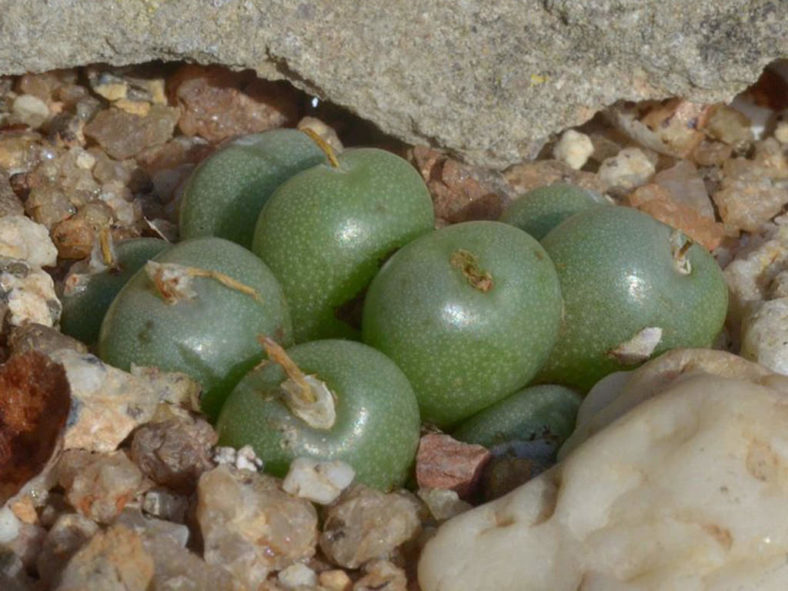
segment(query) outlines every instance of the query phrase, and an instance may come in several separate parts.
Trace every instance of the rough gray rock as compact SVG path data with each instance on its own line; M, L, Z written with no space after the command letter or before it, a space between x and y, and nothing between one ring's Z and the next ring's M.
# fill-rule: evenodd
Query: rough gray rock
M0 0L0 72L10 74L100 62L122 65L156 59L193 61L254 68L264 78L286 78L302 89L345 106L406 141L447 147L475 163L501 167L532 156L550 134L587 120L596 110L620 99L636 100L677 95L700 101L726 100L755 80L768 62L788 55L788 3L778 0L720 0L716 2L687 2L683 0L541 0L504 0L493 2L442 0L412 0L408 2L338 0L328 3L282 0L130 0L95 3L89 0Z

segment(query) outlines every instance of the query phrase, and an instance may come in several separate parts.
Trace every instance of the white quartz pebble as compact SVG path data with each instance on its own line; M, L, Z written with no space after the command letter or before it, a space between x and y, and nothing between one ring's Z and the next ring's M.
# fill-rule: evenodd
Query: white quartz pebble
M315 587L317 584L317 576L314 570L302 563L297 562L280 571L277 577L280 584L287 589L297 589L300 587Z
M598 173L602 181L610 187L619 187L625 189L632 189L646 183L655 174L655 166L639 148L625 148L615 156L606 159L601 163Z
M40 127L50 116L50 112L49 108L45 102L36 96L28 94L22 94L15 98L12 105L12 112L16 121L28 125L32 128Z
M570 452L561 463L502 498L446 521L425 547L419 565L419 584L422 591L574 591L578 589L788 589L788 477L788 441L785 426L788 422L788 378L771 373L749 362L726 363L733 355L710 351L699 369L683 351L677 354L687 356L680 371L670 368L642 380L643 373L634 372L618 398L640 400L621 415ZM716 365L721 376L708 373Z
M753 312L745 317L742 326L742 334L741 355L748 359L755 361L777 373L788 375L788 297L783 297L766 301Z
M54 266L57 261L57 250L49 235L47 228L22 215L12 215L0 218L0 256L10 258L22 260L33 266Z
M319 504L328 504L334 501L339 495L352 481L355 473L352 467L342 461L321 462L311 458L302 457L296 459L292 462L288 473L283 482L283 488L286 492Z
M19 326L29 323L35 323L50 327L56 326L60 317L62 306L56 295L54 283L50 275L38 267L32 267L21 261L3 258L0 262L0 300L7 305L9 313L8 321L11 326Z
M573 169L578 170L583 167L594 150L593 143L588 135L569 129L563 133L553 150L553 154L556 159L565 163Z

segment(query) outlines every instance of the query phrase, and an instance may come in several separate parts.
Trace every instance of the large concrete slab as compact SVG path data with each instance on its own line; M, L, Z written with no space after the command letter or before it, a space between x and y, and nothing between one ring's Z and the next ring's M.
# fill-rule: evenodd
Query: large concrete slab
M722 0L690 3L685 0L495 0L334 0L330 2L267 0L0 0L0 73L11 74L99 62L121 65L156 59L193 61L254 68L265 78L288 78L298 87L345 106L406 141L448 147L473 162L501 167L533 155L551 133L588 119L596 110L620 99L636 100L677 95L703 101L728 99L755 80L767 62L788 55L788 1Z

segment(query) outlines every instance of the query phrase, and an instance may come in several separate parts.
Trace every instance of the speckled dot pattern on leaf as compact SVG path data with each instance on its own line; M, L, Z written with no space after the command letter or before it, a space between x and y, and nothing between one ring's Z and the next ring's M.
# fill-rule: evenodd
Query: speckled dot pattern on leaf
M199 277L194 279L195 298L167 304L143 268L135 274L114 300L102 324L98 347L100 358L115 366L128 371L132 363L142 366L156 366L163 370L184 372L203 385L202 410L214 419L224 399L238 380L262 358L262 350L257 340L258 335L267 335L285 344L289 343L291 336L290 321L284 296L278 283L265 264L248 251L233 243L219 238L200 238L181 242L153 259L160 263L175 263L202 269L218 271L255 290L260 300L226 286L211 278Z
M694 243L686 253L692 271L685 276L676 270L671 249L672 229L646 214L626 206L595 209L572 216L547 235L541 243L555 263L560 279L565 308L564 320L557 344L538 377L541 382L566 384L586 391L601 377L614 371L632 369L636 364L623 364L610 353L645 328L661 328L661 338L650 357L676 347L710 347L722 327L727 308L727 290L719 265L704 248Z
M247 247L251 245L257 218L266 201L278 186L296 173L325 161L324 153L305 133L291 129L276 129L235 139L201 163L192 174L185 189L180 211L179 223L181 235L184 239L206 236L219 236Z
M518 228L498 222L476 221L446 227L409 244L390 259L370 286L365 305L363 320L363 340L387 354L402 368L416 391L424 421L446 426L465 418L522 387L531 379L546 358L555 340L561 317L561 296L555 269L543 248L530 236ZM465 251L476 257L479 269L490 273L492 284L488 292L475 288L451 261L457 251Z
M428 191L417 171L407 162L395 155L378 149L362 148L346 151L339 158L340 168L320 165L296 175L277 189L262 211L256 229L252 250L266 262L282 284L291 310L296 342L333 337L358 338L357 312L354 308L380 266L392 252L433 228L434 215Z
M291 461L297 457L306 456L322 460L343 460L356 470L356 481L384 490L404 483L418 445L420 421L415 395L406 377L394 363L380 352L360 343L338 340L324 340L297 345L287 353L305 374L315 376L326 383L336 399L336 422L330 430L312 428L291 413L280 396L280 385L286 376L278 365L270 364L250 373L241 381L227 400L217 425L221 444L238 447L251 443L269 471L284 477Z

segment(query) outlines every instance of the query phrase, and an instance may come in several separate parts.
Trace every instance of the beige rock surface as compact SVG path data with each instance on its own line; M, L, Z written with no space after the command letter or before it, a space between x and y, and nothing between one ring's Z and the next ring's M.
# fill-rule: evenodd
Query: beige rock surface
M453 2L449 0L296 2L284 0L173 0L75 1L64 2L1 0L0 5L0 74L16 74L91 63L130 64L156 59L225 64L237 68L252 68L267 79L286 79L313 94L347 107L409 143L446 147L476 163L505 166L535 155L550 134L589 119L598 109L619 100L637 100L681 96L696 102L728 100L755 80L768 62L788 55L788 4L771 0L725 0L687 3L683 0L634 0Z
M698 354L684 351L651 370L648 365L639 371L640 387L653 394L573 450L560 464L508 495L447 522L426 547L418 568L422 591L591 590L746 589L775 590L788 588L788 528L788 443L785 426L788 422L788 380L745 361L728 365L729 355L716 352ZM625 387L616 398L645 396Z

